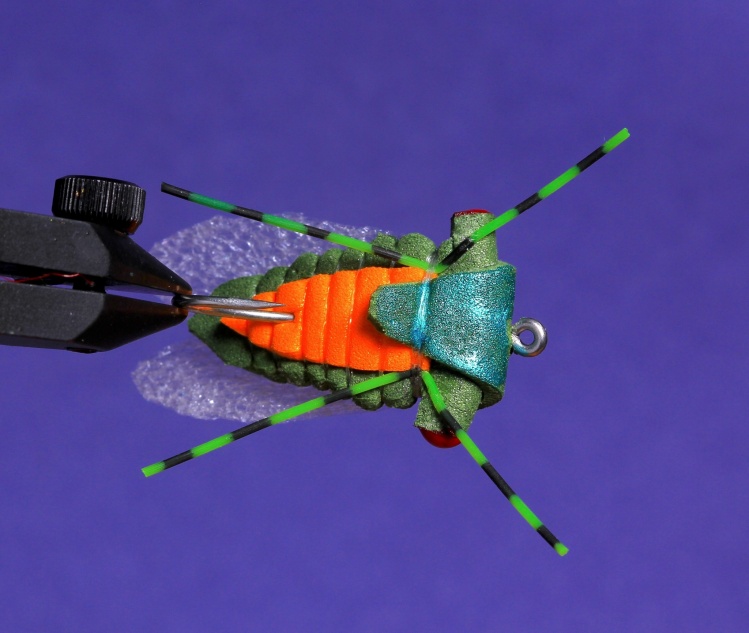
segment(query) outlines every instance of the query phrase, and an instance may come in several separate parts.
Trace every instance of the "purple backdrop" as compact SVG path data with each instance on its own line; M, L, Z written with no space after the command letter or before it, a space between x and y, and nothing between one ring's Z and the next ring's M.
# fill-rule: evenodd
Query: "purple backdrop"
M500 256L518 267L516 314L538 317L550 331L550 346L539 359L511 359L506 399L478 416L472 436L513 486L572 550L562 560L521 520L460 447L444 452L428 446L411 426L415 410L301 421L262 434L150 480L138 469L237 426L189 419L141 399L129 377L137 362L188 336L183 326L106 354L89 355L0 347L3 456L0 462L0 608L3 631L691 631L740 631L749 625L747 518L746 334L734 325L747 322L747 159L747 3L623 2L446 3L246 2L151 2L2 4L0 207L48 213L54 179L72 172L131 179L149 191L146 219L135 239L145 246L209 216L211 212L157 193L161 179L257 208L444 238L453 212L479 206L501 213L544 184L626 125L633 138L575 182L500 232Z

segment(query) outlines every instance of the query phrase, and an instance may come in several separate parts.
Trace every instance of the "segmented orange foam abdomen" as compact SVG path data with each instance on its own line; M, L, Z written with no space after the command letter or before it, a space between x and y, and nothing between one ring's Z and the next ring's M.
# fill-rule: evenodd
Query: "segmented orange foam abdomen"
M271 351L286 358L366 371L404 371L417 364L427 370L430 363L410 347L387 337L375 328L367 316L371 295L381 285L422 281L425 273L421 269L407 267L395 268L369 267L354 271L340 271L330 275L316 275L309 278L282 284L276 291L260 293L253 298L284 304L278 311L292 311L296 317L290 322L273 323L224 318L222 322L240 334L247 336L252 344Z

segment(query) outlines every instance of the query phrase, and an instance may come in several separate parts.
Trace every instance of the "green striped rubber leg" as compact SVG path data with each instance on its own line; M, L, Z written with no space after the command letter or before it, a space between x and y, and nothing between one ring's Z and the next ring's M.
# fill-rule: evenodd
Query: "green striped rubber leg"
M422 371L421 375L429 396L442 422L446 424L453 432L473 458L520 514L554 549L560 556L564 556L569 550L564 544L560 542L513 490L491 464L447 409L443 398L431 374L427 371Z
M183 189L163 182L160 188L162 192L215 209L257 221L283 229L317 238L345 247L379 256L402 265L429 270L430 264L417 258L405 255L393 250L373 245L365 241L298 222L252 209L231 204Z
M630 136L628 130L624 128L608 141L535 193L514 207L508 210L477 230L458 244L435 268L435 272L439 274L443 272L478 242L523 213L558 190L578 176L582 172L621 144Z
M407 379L418 374L419 369L415 368L407 371L388 373L362 382L345 389L336 391L328 395L319 397L281 411L268 417L242 427L230 433L222 435L198 446L167 459L142 468L143 474L148 477L232 443L239 439L261 430L287 421L340 400L347 399L359 394Z

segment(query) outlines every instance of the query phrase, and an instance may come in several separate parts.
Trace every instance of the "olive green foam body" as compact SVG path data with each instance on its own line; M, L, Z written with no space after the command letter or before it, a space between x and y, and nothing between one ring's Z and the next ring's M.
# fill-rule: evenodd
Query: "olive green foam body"
M225 363L252 371L274 381L301 386L311 385L321 390L340 390L372 378L378 373L287 359L256 346L221 323L217 317L196 314L189 322L189 329L213 350ZM371 266L391 267L392 263L378 256L349 249L330 249L322 254L304 253L288 267L274 267L264 274L230 280L214 289L213 295L250 298L262 292L275 291L281 284L322 274L332 274L340 270L354 270ZM432 359L431 373L445 398L446 404L463 428L468 428L478 408L496 403L502 396L504 384L491 384ZM354 396L354 402L364 409L375 410L384 405L399 408L410 408L422 394L420 380L414 378ZM475 246L438 279L461 273L495 270L504 264L497 259L495 238L493 234ZM372 243L425 261L435 254L434 242L420 234L410 234L398 239L381 233ZM437 251L437 258L442 257L466 236L494 218L490 213L454 215L451 236ZM445 431L444 425L429 398L422 398L415 423L420 428L433 431ZM390 335L377 309L380 303L376 298L384 289L415 284L396 284L382 287L374 293L370 309L370 318L379 329ZM389 317L402 315L407 320L414 309L414 305L389 303ZM505 338L509 337L509 323L505 328Z

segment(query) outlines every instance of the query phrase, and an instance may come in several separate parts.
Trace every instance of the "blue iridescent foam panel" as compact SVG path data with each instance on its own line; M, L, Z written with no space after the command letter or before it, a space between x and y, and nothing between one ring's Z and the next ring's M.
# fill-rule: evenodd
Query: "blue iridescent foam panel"
M425 283L395 284L381 287L372 295L370 315L387 336L421 350L424 355L477 381L499 389L504 385L511 346L510 331L514 300L516 269L509 264L501 263L497 268L486 270L446 274Z

